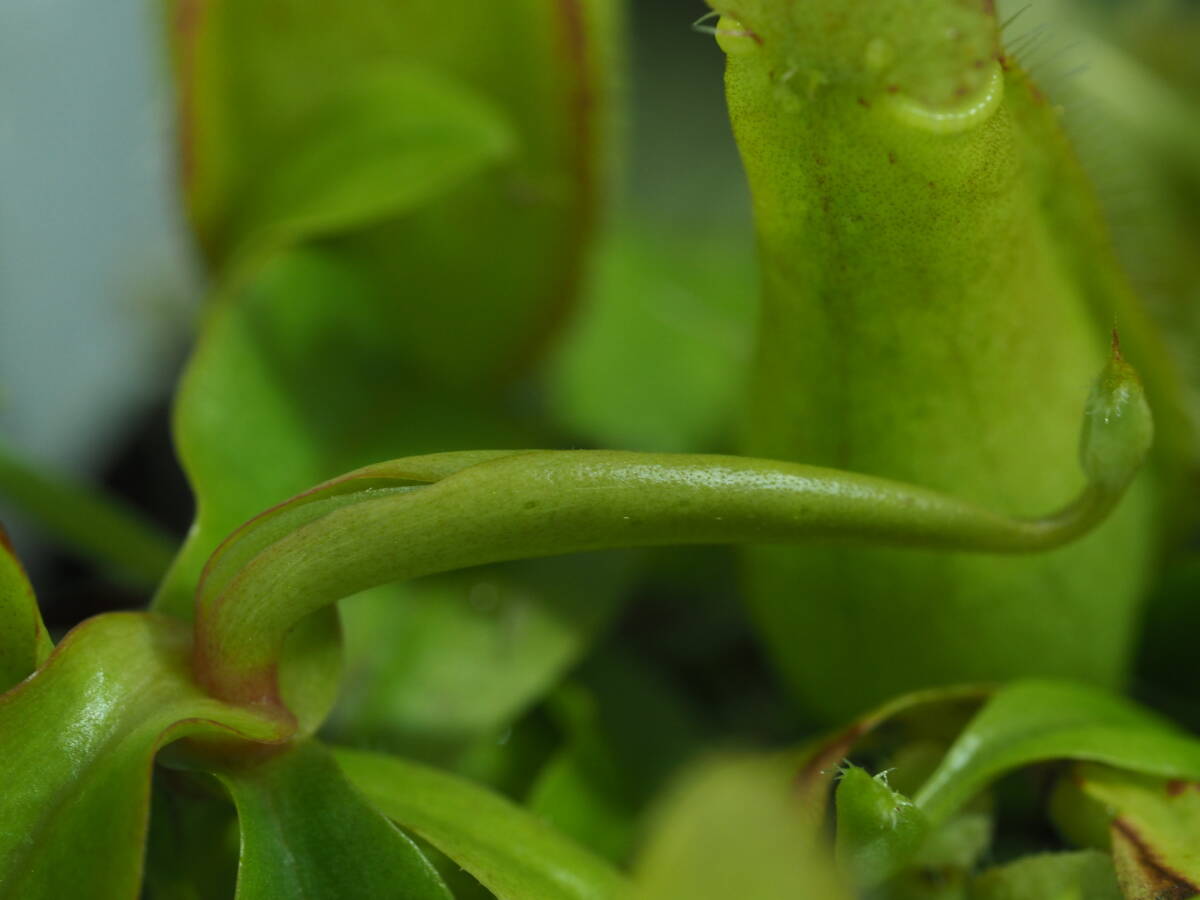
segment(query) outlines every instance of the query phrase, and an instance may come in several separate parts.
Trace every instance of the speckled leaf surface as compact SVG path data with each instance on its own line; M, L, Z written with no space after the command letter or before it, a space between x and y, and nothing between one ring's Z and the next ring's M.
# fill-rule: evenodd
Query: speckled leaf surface
M1187 779L1168 779L1097 765L1081 765L1073 775L1082 792L1100 805L1110 820L1111 845L1117 876L1127 900L1162 900L1166 898L1190 898L1200 895L1200 781L1194 773Z

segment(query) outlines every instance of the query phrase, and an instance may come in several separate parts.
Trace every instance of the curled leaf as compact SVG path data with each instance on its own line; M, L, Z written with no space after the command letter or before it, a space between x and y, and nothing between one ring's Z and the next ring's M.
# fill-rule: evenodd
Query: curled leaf
M67 635L37 674L0 697L0 758L4 759L4 788L0 795L0 895L41 900L77 895L82 884L95 900L123 900L135 894L140 883L148 810L151 766L158 749L185 736L272 742L283 740L295 725L290 720L230 706L207 696L193 681L187 659L192 637L187 626L173 619L150 614L114 613L87 620Z

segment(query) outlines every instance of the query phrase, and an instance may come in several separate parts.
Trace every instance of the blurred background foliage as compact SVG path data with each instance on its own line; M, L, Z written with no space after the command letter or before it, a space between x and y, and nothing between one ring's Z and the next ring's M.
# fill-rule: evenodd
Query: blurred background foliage
M210 277L183 221L175 175L172 101L157 9L129 0L113 5L8 0L0 9L0 445L6 453L110 490L179 540L190 525L193 502L172 450L167 408L193 340ZM779 692L739 605L731 559L724 550L670 550L598 564L586 578L598 592L628 594L622 608L578 603L557 615L525 620L527 582L504 569L482 582L470 573L434 583L425 601L403 606L369 595L348 602L369 612L347 617L348 687L329 729L344 739L439 760L520 797L568 833L615 859L626 859L637 838L637 815L673 767L708 739L759 744L798 737L806 726ZM752 341L757 291L749 201L724 109L721 52L690 24L707 10L701 0L633 0L629 14L629 60L622 88L630 113L619 135L619 190L607 209L579 302L544 359L504 388L500 425L475 428L453 415L432 425L454 450L504 431L506 440L562 446L722 452L734 449L741 384ZM1079 97L1072 125L1106 200L1130 269L1181 348L1195 347L1200 331L1200 67L1200 4L1127 0L1036 0L1012 28L1044 61L1034 75ZM14 511L0 507L40 594L47 623L57 635L90 614L145 603L140 587L72 554ZM1200 591L1200 566L1193 555L1172 566L1152 607L1137 693L1187 723L1200 727L1200 700L1180 632ZM512 679L490 685L488 676L507 649L506 630L519 629L541 656L510 657ZM432 682L445 686L454 703L387 687ZM539 569L548 585L579 574ZM442 654L437 634L448 635L459 655Z
M181 212L174 171L174 112L157 10L143 3L120 3L112 16L79 1L55 7L18 0L0 9L0 229L3 263L0 267L0 435L13 455L109 487L178 536L190 525L191 503L171 450L166 412L180 368L192 343L206 277ZM748 354L755 289L748 198L724 114L721 82L722 56L709 37L689 28L703 5L677 1L632 4L630 70L623 86L632 111L620 137L621 173L589 289L540 374L518 387L560 422L562 443L668 450L729 448L729 412L736 402L738 365ZM10 511L5 516L19 548L43 580L47 619L60 630L98 609L141 602L104 573L87 569Z

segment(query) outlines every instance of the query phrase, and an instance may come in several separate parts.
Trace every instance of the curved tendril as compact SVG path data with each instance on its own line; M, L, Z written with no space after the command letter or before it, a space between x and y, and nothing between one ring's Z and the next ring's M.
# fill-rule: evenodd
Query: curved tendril
M1081 441L1081 463L1088 480L1080 495L1063 509L1044 518L1022 519L1001 515L938 492L882 478L805 465L739 457L597 451L489 451L416 457L369 467L309 491L245 525L213 555L197 595L195 666L198 679L220 699L247 704L280 705L276 670L285 636L302 618L339 599L373 586L487 563L610 548L715 543L783 543L821 537L845 537L895 545L1000 553L1048 550L1080 536L1105 518L1140 467L1152 440L1152 421L1137 377L1114 346L1114 355L1097 381L1086 406Z

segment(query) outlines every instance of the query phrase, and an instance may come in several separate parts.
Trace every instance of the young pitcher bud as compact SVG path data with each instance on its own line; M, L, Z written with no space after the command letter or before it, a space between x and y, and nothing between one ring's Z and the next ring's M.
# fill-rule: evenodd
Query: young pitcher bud
M1096 381L1088 398L1080 443L1081 464L1089 479L1106 489L1120 490L1130 481L1142 464L1153 442L1154 430L1153 418L1137 373L1121 356L1117 337L1114 331L1113 355Z

